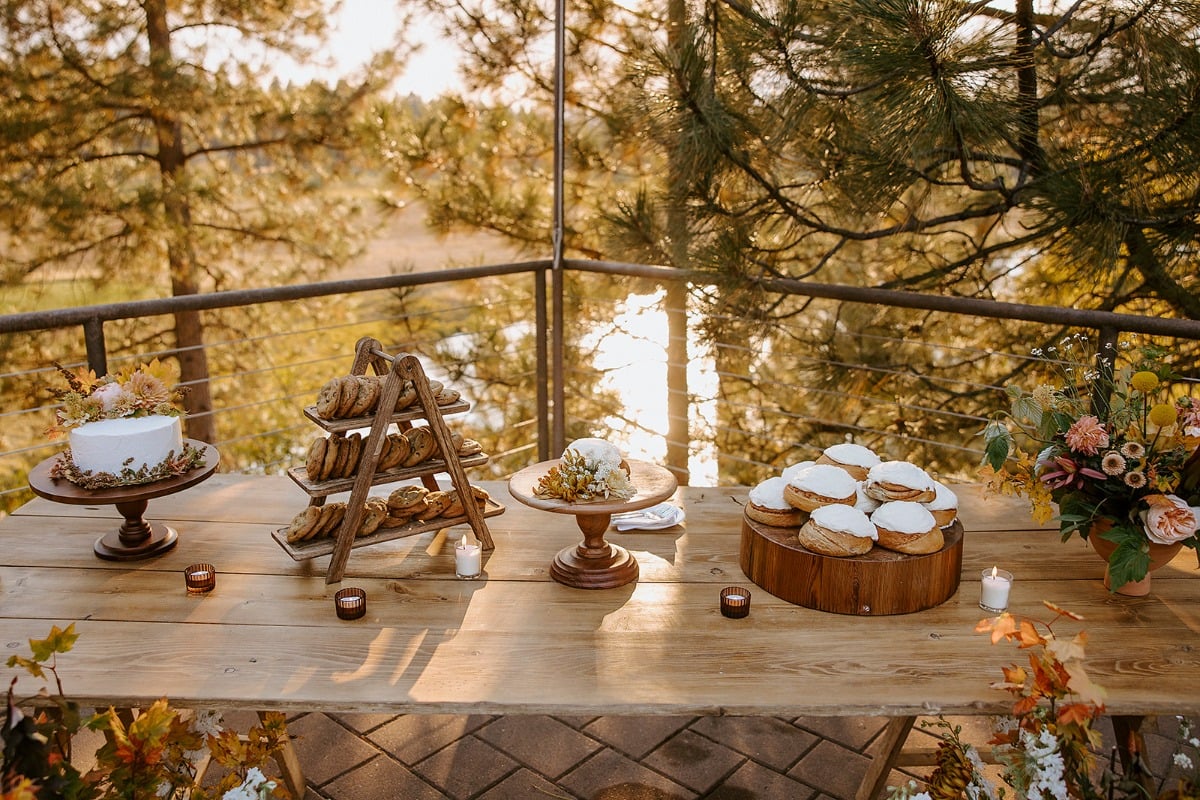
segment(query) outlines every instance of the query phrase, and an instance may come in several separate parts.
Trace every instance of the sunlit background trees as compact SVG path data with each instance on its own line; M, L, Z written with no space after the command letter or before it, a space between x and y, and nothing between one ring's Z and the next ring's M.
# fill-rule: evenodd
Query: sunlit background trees
M1029 351L1029 332L994 323L964 326L957 317L785 297L763 289L763 278L789 278L1200 320L1196 251L1200 204L1200 4L1193 2L947 2L920 0L616 3L567 4L564 252L571 257L705 270L713 284L664 288L672 365L662 403L675 402L668 460L685 463L690 439L714 441L723 481L753 482L762 470L738 456L751 446L768 465L796 461L845 436L947 471L964 468L965 448L1004 377L981 351ZM452 238L486 231L508 242L503 257L548 257L552 239L553 4L526 0L424 0L421 9L457 54L459 82L436 97L415 97L393 89L411 54L406 44L386 48L352 74L291 83L269 72L276 53L302 59L322 53L331 10L317 0L270 4L12 0L4 4L0 151L0 256L8 296L27 304L28 288L65 275L97 287L97 294L43 296L39 308L119 297L157 296L317 279L356 256L378 224L420 208L430 229ZM595 276L570 276L573 353L586 360L591 336L628 292L658 290ZM194 435L206 439L204 325L183 313L161 330L132 325L128 334L182 349L181 374L194 388ZM715 364L722 418L700 422L686 408L702 398L686 382L689 337ZM486 312L462 320L476 335L450 349L516 360L528 347L490 337ZM598 404L583 420L621 413L586 371L570 372L572 402ZM532 398L532 372L523 367L514 374L479 368L481 385ZM243 332L297 323L229 313L218 322ZM456 288L462 305L505 299L502 287ZM1176 368L1195 375L1197 352L1184 346ZM404 296L391 304L401 314L431 298ZM340 26L375 26L374 18L342 16ZM494 421L495 437L512 436L512 418ZM328 303L321 314L346 314L344 304ZM273 426L266 409L250 425Z

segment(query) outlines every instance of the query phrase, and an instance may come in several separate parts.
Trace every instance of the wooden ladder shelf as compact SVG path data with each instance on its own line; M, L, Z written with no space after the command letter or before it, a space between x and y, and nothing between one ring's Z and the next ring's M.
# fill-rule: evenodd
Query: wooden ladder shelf
M419 358L407 353L388 355L379 341L366 336L358 341L350 375L366 375L369 368L382 379L380 395L373 416L329 420L317 415L315 407L305 408L305 416L335 437L352 430L370 427L354 477L311 482L303 468L292 468L287 474L310 495L310 505L322 506L329 495L350 490L347 509L334 538L307 542L287 542L286 529L274 531L273 537L294 560L304 560L332 553L326 576L326 584L342 581L351 549L467 523L485 550L495 549L485 518L503 513L504 508L489 498L482 508L475 501L464 467L488 463L487 454L459 457L443 415L465 412L470 404L459 400L440 407ZM373 486L417 477L430 492L440 489L434 475L444 471L462 500L464 517L412 522L397 528L381 528L370 535L359 536L366 500ZM391 424L396 424L401 432L412 428L412 419L425 419L437 444L436 457L407 468L377 471ZM408 381L416 391L416 400L403 408L396 407Z

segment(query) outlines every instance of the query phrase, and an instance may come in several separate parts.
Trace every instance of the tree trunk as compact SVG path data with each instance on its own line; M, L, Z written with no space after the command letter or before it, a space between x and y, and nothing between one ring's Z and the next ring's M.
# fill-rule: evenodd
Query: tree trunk
M688 380L687 376L688 356L688 327L687 306L688 292L686 284L673 280L667 286L665 303L668 322L667 365L667 398L668 420L666 466L674 473L680 485L687 485L690 479L689 466L690 437ZM678 165L671 161L669 183L673 195L669 199L667 226L669 230L672 266L684 267L688 260L688 226L682 188L686 183ZM668 47L677 51L686 17L686 4L681 0L668 0Z
M167 229L166 244L173 297L198 293L195 260L190 244L190 210L185 190L180 185L186 162L183 150L181 121L170 112L171 104L166 91L158 91L159 102L153 108L158 150L157 158L162 182L164 214ZM216 438L216 428L212 413L212 402L202 320L198 311L184 311L174 315L176 355L180 368L181 383L188 388L186 399L187 412L186 433L189 438L212 443ZM171 49L166 0L144 0L151 67L161 88L169 85L167 78L174 65Z

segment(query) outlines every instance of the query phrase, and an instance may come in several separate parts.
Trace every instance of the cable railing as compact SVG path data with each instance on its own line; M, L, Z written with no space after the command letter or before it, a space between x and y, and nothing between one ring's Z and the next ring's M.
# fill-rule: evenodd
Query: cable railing
M314 430L299 413L328 378L348 370L357 337L378 337L390 352L417 352L433 377L459 385L474 407L462 422L493 457L480 477L499 478L554 453L556 436L602 435L617 442L633 457L662 461L668 447L668 387L665 379L670 341L660 287L675 279L708 289L711 275L643 265L567 260L562 267L583 286L557 297L545 293L550 262L537 261L0 316L0 341L8 355L0 379L0 510L27 499L26 471L63 446L43 436L53 420L53 388L61 381L49 357L72 369L89 363L96 371L178 354L164 339L169 314L184 309L201 311L212 339L206 346L222 470L279 474L302 459ZM935 331L984 318L1030 331L1018 341L1040 341L1060 331L1085 330L1103 342L1125 333L1200 342L1200 322L1015 304L773 279L757 286L780 297L820 303L808 316L749 325L735 316L709 312L698 299L687 310L693 327L687 344L689 438L685 444L693 484L748 484L847 438L874 447L890 457L917 459L948 479L971 479L983 452L977 433L1003 395L997 377L1017 372L1036 359L1027 352L1001 353L948 340ZM813 319L836 320L847 305L922 310L935 333L925 338L835 325L822 330ZM535 313L541 298L560 309L566 348L562 364L548 363L551 313ZM556 408L547 386L561 375L563 403ZM257 328L264 315L287 322L278 331ZM589 280L605 290L589 293Z

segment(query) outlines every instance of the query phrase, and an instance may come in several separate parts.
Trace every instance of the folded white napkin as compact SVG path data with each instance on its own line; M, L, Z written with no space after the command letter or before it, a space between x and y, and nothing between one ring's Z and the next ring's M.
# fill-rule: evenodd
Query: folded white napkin
M683 509L665 502L638 511L616 514L612 516L612 522L618 531L633 530L655 530L673 527L684 520L685 514Z

